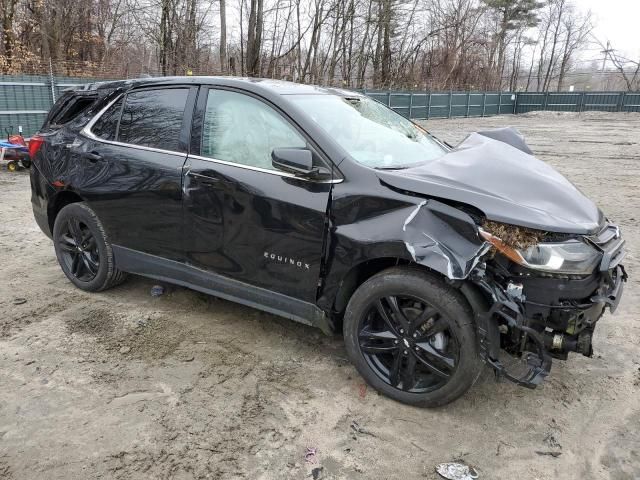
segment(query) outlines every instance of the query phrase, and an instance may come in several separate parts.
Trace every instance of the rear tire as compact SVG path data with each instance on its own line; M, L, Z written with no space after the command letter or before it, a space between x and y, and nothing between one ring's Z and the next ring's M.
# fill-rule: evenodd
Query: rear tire
M379 273L362 284L351 297L345 313L343 329L346 349L354 366L370 385L383 394L403 403L425 407L436 407L452 402L466 392L478 377L482 365L477 352L475 328L471 309L461 294L432 273L410 267L394 267Z
M54 247L58 261L67 278L77 287L86 291L102 291L122 283L126 278L127 274L118 270L115 266L112 249L101 222L91 208L82 202L67 205L59 212L55 220L53 232Z

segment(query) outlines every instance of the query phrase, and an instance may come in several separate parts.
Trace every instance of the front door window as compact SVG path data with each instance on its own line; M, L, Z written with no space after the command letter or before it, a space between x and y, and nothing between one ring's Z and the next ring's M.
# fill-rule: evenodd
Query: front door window
M274 170L271 161L271 152L276 148L305 148L306 141L276 110L251 96L224 90L209 90L204 119L201 151L201 155L210 158L265 169Z

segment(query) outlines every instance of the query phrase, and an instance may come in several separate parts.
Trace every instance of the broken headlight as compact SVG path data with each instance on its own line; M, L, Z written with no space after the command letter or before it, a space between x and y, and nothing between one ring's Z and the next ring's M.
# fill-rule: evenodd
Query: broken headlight
M600 254L591 246L578 240L572 240L560 243L542 243L529 247L525 250L519 251L524 261L523 265L529 268L549 272L571 274L591 274L600 259Z
M541 242L525 247L519 248L508 245L498 237L480 228L480 235L491 244L501 253L515 263L531 269L551 273L584 275L592 273L600 259L600 253L588 244L579 240L570 240L562 242L549 243Z

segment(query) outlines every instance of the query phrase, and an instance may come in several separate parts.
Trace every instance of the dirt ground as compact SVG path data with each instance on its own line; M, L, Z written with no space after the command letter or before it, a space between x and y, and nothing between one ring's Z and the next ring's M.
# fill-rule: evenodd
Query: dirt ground
M607 314L596 331L594 359L571 355L567 363L555 362L549 381L533 392L507 383L496 383L488 370L464 397L453 404L436 410L411 408L387 399L367 388L347 359L341 338L329 338L314 329L185 289L170 286L162 297L151 297L152 281L135 276L116 289L99 294L86 294L72 287L58 267L51 242L38 229L31 215L28 173L0 174L0 478L17 479L161 478L266 479L436 479L435 464L459 459L476 467L482 479L640 479L640 114L546 114L434 121L426 126L450 143L457 143L470 131L513 124L523 132L535 153L564 173L620 225L628 243L627 267L631 277L617 315ZM318 449L313 463L304 462L306 447Z

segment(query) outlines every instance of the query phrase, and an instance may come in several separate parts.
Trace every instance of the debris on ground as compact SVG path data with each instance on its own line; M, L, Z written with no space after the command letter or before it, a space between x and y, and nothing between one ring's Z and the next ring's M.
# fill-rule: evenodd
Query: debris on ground
M499 456L501 453L501 448L503 445L509 447L513 448L515 447L511 444L500 440L497 445L496 450L496 454L494 455Z
M26 303L28 301L24 298L18 297L20 298L14 298L13 300L13 304L16 305L21 305Z
M122 354L126 354L130 352L132 347L124 346L120 348L119 352Z
M557 457L561 456L562 452L554 451L536 451L536 455L537 454L541 456L551 456L555 458L559 458Z
M367 384L363 383L362 382L359 386L359 398L363 400L364 399L365 399L367 391Z
M548 432L543 440L544 443L550 447L554 449L562 449L561 445L554 434L550 432Z
M324 467L320 466L312 469L311 473L313 480L320 480L322 477L323 468Z
M314 464L318 462L317 457L317 449L312 447L306 447L306 452L304 457L306 462L309 463L314 463Z
M354 432L365 435L376 437L376 435L372 433L363 427L361 427L354 419L351 424L351 428Z
M497 237L506 245L513 248L521 249L525 249L531 246L539 244L544 237L545 232L528 228L505 224L493 221L485 220L481 226L484 230Z
M151 292L150 292L152 297L157 297L161 296L165 293L165 289L163 286L159 285L155 285L151 288Z
M437 465L436 472L444 478L450 480L471 480L479 478L477 472L470 466L460 463L451 462L449 463L444 463Z

